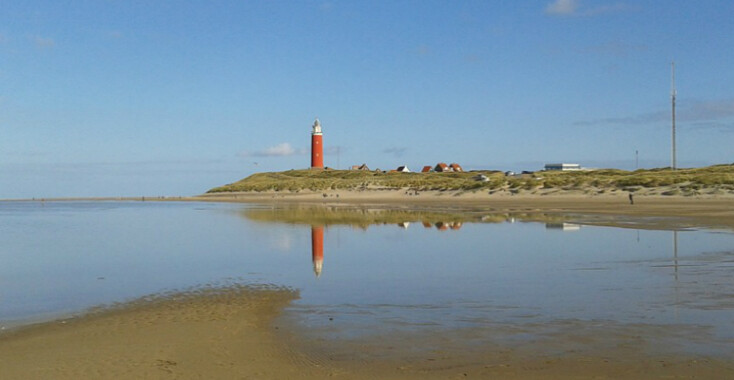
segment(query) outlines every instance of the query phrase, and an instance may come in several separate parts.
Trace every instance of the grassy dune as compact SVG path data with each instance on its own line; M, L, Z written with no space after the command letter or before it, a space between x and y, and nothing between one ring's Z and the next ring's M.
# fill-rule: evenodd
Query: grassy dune
M234 183L211 189L206 193L281 191L292 192L338 190L371 190L410 189L418 191L437 190L461 190L466 191L489 190L508 190L514 192L540 190L538 189L583 190L594 189L599 192L610 190L621 190L633 192L643 189L664 188L660 195L693 195L699 192L734 192L734 163L700 168L672 170L668 168L630 171L614 169L605 169L573 172L543 171L515 176L507 176L497 171L481 171L458 173L387 173L371 171L331 170L293 170L281 172L258 173ZM489 180L485 182L475 179L478 174L484 174Z
M387 173L371 171L341 170L306 170L275 172L257 173L235 183L211 189L207 193L249 191L289 191L294 192L304 190L318 191L322 190L337 189L357 190L362 189L392 189L411 188L419 190L455 190L481 187L486 185L471 178L479 173ZM503 173L483 171L483 173L499 184L504 178Z

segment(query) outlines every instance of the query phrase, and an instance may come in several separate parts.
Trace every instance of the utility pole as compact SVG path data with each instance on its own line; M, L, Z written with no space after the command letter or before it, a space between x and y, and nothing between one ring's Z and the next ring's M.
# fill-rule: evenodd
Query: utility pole
M636 163L635 168L636 170L639 169L639 159L638 150L635 151L636 159Z
M676 156L676 113L675 109L676 105L676 99L675 76L675 65L674 60L671 64L671 90L672 112L672 143L671 164L672 171L677 169Z

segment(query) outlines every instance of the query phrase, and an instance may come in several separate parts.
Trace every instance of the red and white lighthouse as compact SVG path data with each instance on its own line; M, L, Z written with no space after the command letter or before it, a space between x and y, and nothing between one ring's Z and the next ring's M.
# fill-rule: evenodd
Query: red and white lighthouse
M323 158L323 139L320 122L319 122L318 118L316 118L312 127L311 152L311 169L324 169Z

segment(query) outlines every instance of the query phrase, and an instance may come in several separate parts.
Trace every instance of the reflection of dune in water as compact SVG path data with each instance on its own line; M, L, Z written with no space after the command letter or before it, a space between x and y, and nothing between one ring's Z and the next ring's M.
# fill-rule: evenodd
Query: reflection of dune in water
M345 225L362 228L366 228L371 225L386 224L394 224L402 228L408 228L411 223L421 223L425 228L434 227L440 230L459 230L464 223L498 223L522 221L554 222L561 223L569 218L567 216L537 213L489 213L485 211L463 210L414 210L367 207L301 205L266 208L249 208L241 211L241 215L254 222L279 223L300 224L316 226Z

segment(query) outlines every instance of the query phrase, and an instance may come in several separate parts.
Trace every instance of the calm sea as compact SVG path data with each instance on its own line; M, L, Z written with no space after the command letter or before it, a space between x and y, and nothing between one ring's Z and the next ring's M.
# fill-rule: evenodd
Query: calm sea
M592 226L573 223L574 217L425 211L420 212L359 208L283 207L214 203L143 202L0 202L0 326L10 326L83 312L87 308L131 300L146 295L233 284L271 284L298 289L300 297L286 313L314 335L334 339L364 339L378 335L450 331L472 331L463 341L492 339L506 343L532 341L585 330L597 334L652 334L644 339L680 352L731 353L734 349L734 235L730 232L688 229L676 231Z

